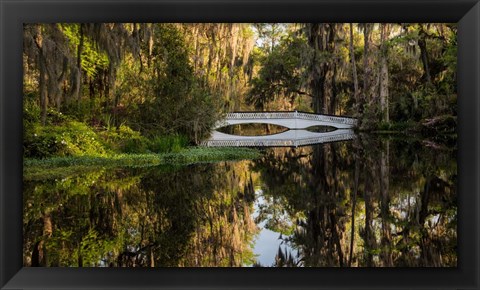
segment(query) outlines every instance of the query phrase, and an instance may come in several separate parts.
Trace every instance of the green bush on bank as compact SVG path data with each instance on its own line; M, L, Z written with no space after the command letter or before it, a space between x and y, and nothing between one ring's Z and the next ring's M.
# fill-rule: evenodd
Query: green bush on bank
M144 153L148 151L148 139L143 136L138 132L133 130L127 126L122 124L118 129L111 127L107 130L103 130L98 133L102 138L105 146L114 152L119 153Z
M24 137L24 157L43 158L58 156L104 156L110 152L106 150L97 134L89 127L83 123L75 121L62 121L61 125L47 125L43 126L37 123L31 125L25 130Z
M157 136L150 139L142 135L138 132L123 124L117 128L113 126L107 129L103 127L99 128L92 127L82 122L72 120L57 112L53 111L49 112L49 116L47 124L41 125L38 118L38 113L32 105L32 109L25 114L24 123L24 156L27 158L43 158L71 156L106 156L124 153L132 154L180 152L189 145L186 137L182 135L175 135Z
M188 139L182 135L173 135L157 136L149 139L141 135L141 133L132 129L126 125L122 124L118 129L112 128L99 133L103 140L106 147L112 151L118 153L156 153L179 152L184 148L188 146Z
M154 137L149 143L149 151L156 153L164 153L169 152L178 153L184 148L188 146L188 140L185 136L179 135L171 135L167 136L162 136Z

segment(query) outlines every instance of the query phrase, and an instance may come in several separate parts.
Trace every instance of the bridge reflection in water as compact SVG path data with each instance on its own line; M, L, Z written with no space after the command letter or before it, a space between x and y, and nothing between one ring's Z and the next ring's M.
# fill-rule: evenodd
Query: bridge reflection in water
M349 140L353 139L355 135L352 129L357 124L357 120L352 118L299 112L240 112L227 114L225 120L220 121L215 127L216 128L232 125L247 124L270 124L282 126L289 128L290 130L277 134L257 136L245 136L225 134L215 130L212 134L210 138L202 143L203 146L214 147L293 147ZM313 126L326 126L338 128L337 130L326 132L312 132L305 129Z
M352 129L338 129L334 131L322 133L313 132L305 130L289 130L285 132L273 135L259 136L248 136L230 135L216 131L215 130L210 138L202 143L202 145L210 147L296 147L315 144L351 140L356 136Z

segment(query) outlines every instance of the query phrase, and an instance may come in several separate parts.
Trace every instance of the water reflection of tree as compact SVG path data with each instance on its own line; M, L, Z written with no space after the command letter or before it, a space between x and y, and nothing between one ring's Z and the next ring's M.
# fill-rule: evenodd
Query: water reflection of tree
M239 266L253 263L254 259L251 244L257 227L251 218L253 206L253 189L251 174L243 174L245 163L190 166L185 168L164 168L127 170L101 171L62 180L51 180L40 182L24 182L24 266L145 266L149 267L168 266Z
M276 212L286 212L295 228L291 235L284 237L298 252L294 265L317 266L456 266L456 165L454 149L435 150L425 145L429 143L412 140L392 140L361 137L353 142L330 144L321 146L287 149L274 149L267 151L263 159L255 163L255 168L263 173L261 177L265 184L264 194L270 202L264 211L269 211L268 207L277 207ZM289 254L276 255L284 260L276 265L285 266Z
M250 161L199 165L178 168L160 167L152 169L102 170L66 179L24 183L24 266L236 266L253 264L255 259L252 249L253 238L257 230L251 216L253 209L254 185L261 181L266 206L259 208L258 221L265 220L266 226L282 234L284 242L278 252L274 265L283 267L300 266L455 266L457 259L456 250L457 208L455 147L446 149L434 144L403 137L395 139L374 139L360 136L356 141L298 148L268 149L261 160L255 161L250 169Z

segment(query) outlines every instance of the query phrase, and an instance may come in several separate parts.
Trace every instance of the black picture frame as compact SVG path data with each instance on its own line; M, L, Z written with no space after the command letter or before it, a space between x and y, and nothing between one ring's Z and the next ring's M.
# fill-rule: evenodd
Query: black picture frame
M479 196L480 102L480 3L476 0L309 0L177 0L103 1L81 0L62 1L52 0L0 0L1 43L0 58L0 230L0 289L116 289L120 288L145 289L480 289L479 249L480 243L479 232L480 200ZM458 268L364 268L354 269L332 268L276 269L266 268L173 268L139 269L61 268L22 268L22 43L23 23L46 23L50 22L332 22L458 22L458 148L458 190L459 194L458 255Z

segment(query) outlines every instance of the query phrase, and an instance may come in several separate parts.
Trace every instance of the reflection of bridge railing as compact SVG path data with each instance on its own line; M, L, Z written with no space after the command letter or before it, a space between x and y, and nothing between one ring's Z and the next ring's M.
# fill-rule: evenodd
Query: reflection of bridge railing
M295 112L235 112L226 114L226 119L234 120L245 119L299 119L321 121L326 122L346 124L354 126L357 124L357 120L353 118L347 117L343 117L326 115L322 115L310 113L293 111Z
M263 136L242 136L225 134L214 130L212 137L202 143L203 146L214 147L295 147L323 143L351 140L356 136L353 131L349 129L340 129L331 132L321 133L312 132L304 130L291 130L278 134Z

